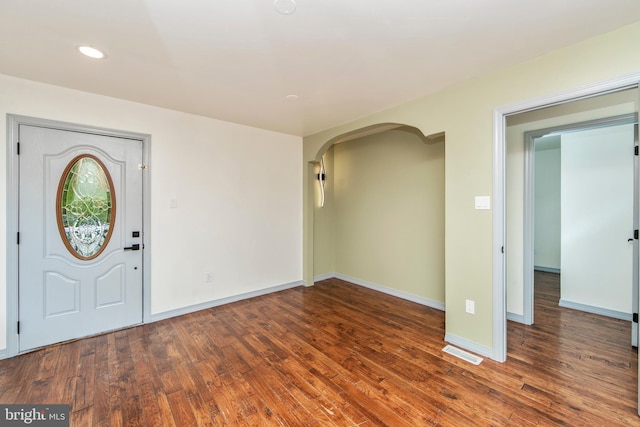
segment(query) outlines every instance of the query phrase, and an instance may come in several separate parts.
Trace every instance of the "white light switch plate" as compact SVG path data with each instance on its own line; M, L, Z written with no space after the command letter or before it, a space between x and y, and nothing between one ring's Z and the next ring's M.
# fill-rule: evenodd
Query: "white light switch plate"
M473 314L475 314L475 302L472 300L467 300L469 299L465 300L465 309L466 313Z
M489 210L491 207L490 196L475 196L475 209L480 210Z

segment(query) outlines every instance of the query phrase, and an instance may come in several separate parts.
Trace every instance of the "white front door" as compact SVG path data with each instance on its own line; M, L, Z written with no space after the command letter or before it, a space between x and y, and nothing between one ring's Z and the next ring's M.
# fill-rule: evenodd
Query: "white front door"
M138 140L21 124L19 128L20 147L19 168L19 352L54 343L142 323L142 248L142 159L142 141Z

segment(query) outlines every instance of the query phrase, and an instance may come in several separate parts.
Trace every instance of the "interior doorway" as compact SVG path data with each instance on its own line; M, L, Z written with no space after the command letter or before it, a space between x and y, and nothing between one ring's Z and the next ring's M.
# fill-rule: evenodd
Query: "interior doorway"
M566 280L561 281L562 291L558 302L561 306L632 322L632 312L637 312L638 276L638 241L633 238L633 230L638 228L638 206L634 184L638 175L633 146L637 144L636 113L622 115L527 132L525 134L525 155L528 159L525 164L524 237L524 324L534 324L534 271L557 273L564 271ZM637 347L637 323L633 323L631 343Z
M506 280L507 318L525 324L533 324L533 273L535 262L534 238L535 158L534 142L544 136L559 143L561 135L578 135L578 131L585 131L589 129L605 129L609 127L630 124L636 121L638 91L634 88L570 102L510 116L506 119L506 167L507 171L506 188ZM572 158L583 157L593 151L594 162L598 160L598 152L592 150L586 150L581 154L580 148L575 148ZM627 157L630 163L628 171L631 175L633 136L627 142L629 146ZM633 201L632 180L628 180L629 191L628 200L630 207ZM629 222L629 230L624 237L624 246L628 246L626 240L633 231ZM560 269L559 261L546 266ZM577 191L584 192L577 183L575 187ZM559 225L555 228L560 234L561 230ZM626 150L621 148L623 157ZM630 221L633 215L629 213Z
M507 148L508 140L508 121L522 117L524 113L547 114L550 108L574 108L577 102L603 99L599 96L632 90L632 99L625 107L632 107L631 114L638 114L638 83L640 75L632 75L604 82L542 98L496 108L494 126L494 201L493 230L494 240L494 302L497 307L503 306L504 310L494 310L494 360L505 361L507 357L507 310L509 305L513 306L513 301L508 301L508 296L518 295L507 291L515 270L509 267L510 259L519 259L521 265L523 257L510 257L506 254L512 250L523 250L523 215L507 215L508 207L516 198L509 196L509 187L518 184L517 175L523 181L523 174L515 174L509 166L517 156L509 156ZM518 235L507 231L514 225L508 223L514 218L521 220L520 244L513 244L510 238ZM524 169L524 146L520 151L521 169ZM636 194L638 189L636 176L635 189ZM603 117L615 115L610 112ZM520 275L520 281L524 276Z

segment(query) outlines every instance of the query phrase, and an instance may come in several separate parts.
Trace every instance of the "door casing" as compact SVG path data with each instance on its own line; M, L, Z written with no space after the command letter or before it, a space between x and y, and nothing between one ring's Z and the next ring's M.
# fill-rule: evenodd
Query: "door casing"
M143 253L143 294L142 303L143 323L151 322L151 318L150 277L151 279L150 265L152 242L150 231L150 172L149 168L151 135L110 129L19 115L7 114L7 121L7 260L6 329L7 340L5 357L11 357L18 354L18 332L19 308L18 293L19 287L18 262L19 202L19 125L28 125L123 138L140 140L142 144L142 154L143 162L141 166L144 170L143 179L143 198L142 202L143 218L143 233L145 247Z

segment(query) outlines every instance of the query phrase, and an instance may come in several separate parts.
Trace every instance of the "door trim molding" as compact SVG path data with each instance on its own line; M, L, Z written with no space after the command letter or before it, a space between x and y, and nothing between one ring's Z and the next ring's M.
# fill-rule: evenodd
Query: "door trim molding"
M19 287L18 268L18 253L17 234L19 230L19 161L17 147L20 125L26 125L106 136L141 141L142 145L142 156L144 165L150 165L151 135L45 119L12 114L7 114L7 221L6 228L7 232L6 245L7 261L6 282L6 349L3 357L11 357L18 354L18 342L17 323L19 319L19 310L18 291ZM143 215L143 277L142 322L147 323L151 321L150 270L151 251L152 247L150 230L151 220L150 205L150 168L146 168L142 179L143 191L142 209Z

